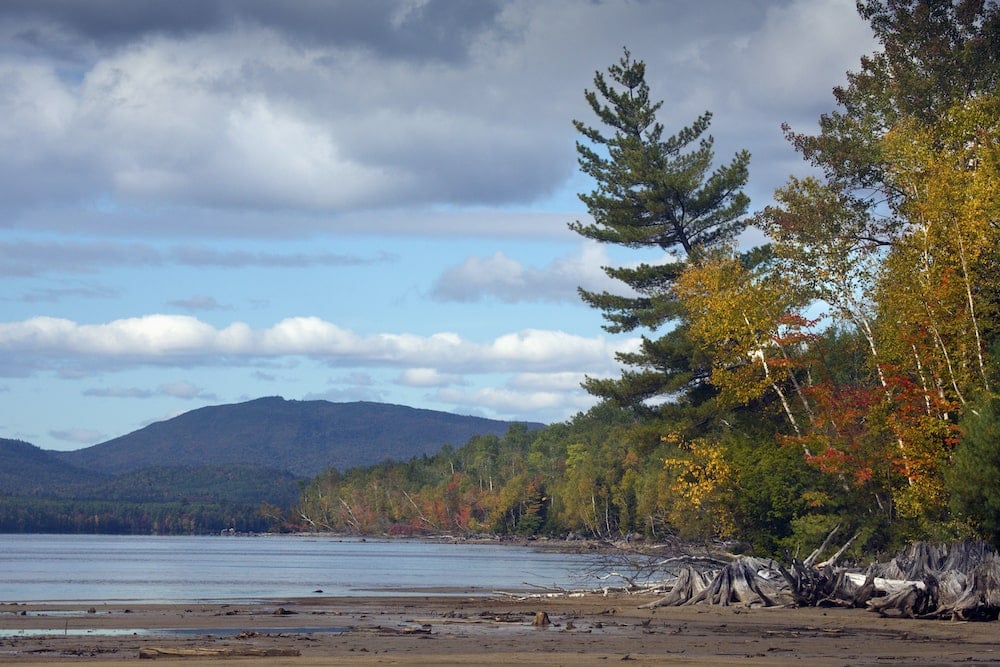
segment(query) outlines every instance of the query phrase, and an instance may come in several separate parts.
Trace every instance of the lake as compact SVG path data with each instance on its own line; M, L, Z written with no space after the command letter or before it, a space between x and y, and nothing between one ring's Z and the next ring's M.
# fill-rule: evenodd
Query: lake
M319 596L486 594L496 590L521 591L538 588L589 589L600 586L594 573L598 557L498 544L452 544L427 540L367 540L317 536L121 536L99 535L7 535L0 535L0 602L75 601L83 600L153 602L234 601Z

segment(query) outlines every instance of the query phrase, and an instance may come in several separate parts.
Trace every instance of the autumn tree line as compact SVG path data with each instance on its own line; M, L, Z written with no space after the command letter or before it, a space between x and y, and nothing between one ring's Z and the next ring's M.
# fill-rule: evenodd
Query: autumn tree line
M646 64L627 51L584 91L591 121L577 121L579 166L596 187L580 196L592 218L569 226L587 239L635 250L636 261L604 270L621 285L615 293L579 291L584 301L603 313L608 332L638 335L640 346L619 354L621 377L586 379L585 386L601 402L588 412L538 431L515 428L502 438L484 437L424 459L321 475L309 484L288 523L297 527L364 533L447 531L616 537L633 534L701 539L734 538L763 553L812 545L835 524L860 534L857 550L892 549L910 540L982 537L1000 545L1000 101L1000 7L995 0L861 0L857 5L880 44L834 92L835 109L821 116L815 134L785 125L787 141L804 159L803 175L791 175L769 204L753 211L743 190L752 165L746 150L717 161L708 111L672 135L657 119L662 106L646 82ZM745 239L764 236L768 242L751 248Z
M190 501L152 502L66 498L16 497L0 497L0 533L105 534L162 535L183 535L215 533L232 528L241 532L266 532L274 523L275 517L263 511L254 504Z

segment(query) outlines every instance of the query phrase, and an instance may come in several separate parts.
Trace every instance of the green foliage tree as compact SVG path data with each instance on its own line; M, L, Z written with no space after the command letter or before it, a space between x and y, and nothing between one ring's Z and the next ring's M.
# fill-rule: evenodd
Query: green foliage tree
M962 421L962 436L953 456L954 464L948 472L946 481L951 494L951 507L959 517L969 521L986 538L1000 548L1000 397L990 396L976 402L975 409L968 411Z
M593 219L592 223L571 222L570 228L589 239L633 249L650 249L664 252L663 262L604 268L607 274L627 286L628 295L579 290L585 302L603 312L608 332L629 332L641 327L655 333L682 318L682 307L670 289L683 267L703 249L730 242L745 228L742 219L750 202L742 190L748 178L749 153L741 150L729 164L713 168L714 154L712 137L706 135L712 116L707 112L676 134L668 137L656 117L664 102L652 102L643 64L626 50L620 62L608 68L608 77L597 71L593 89L585 91L586 100L602 125L595 128L579 120L573 122L583 139L577 143L580 169L596 181L596 190L580 195ZM693 389L708 374L681 326L658 338L644 337L640 351L618 355L621 361L636 370L626 370L618 380L588 378L584 386L593 394L635 408L648 399Z

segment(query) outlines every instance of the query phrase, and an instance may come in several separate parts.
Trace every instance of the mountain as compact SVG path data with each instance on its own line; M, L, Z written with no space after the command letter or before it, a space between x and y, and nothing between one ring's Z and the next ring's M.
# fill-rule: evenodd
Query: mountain
M0 438L0 532L144 533L210 533L222 530L263 531L281 523L281 513L298 503L302 478L314 476L332 466L340 470L438 453L446 445L459 447L478 435L504 435L512 423L379 403L332 403L325 401L289 401L274 396L237 404L202 408L85 449L68 452L45 451L27 442Z
M24 441L0 438L0 492L19 495L35 495L56 490L63 492L70 492L78 487L105 482L107 476L97 472L81 470L59 459L54 452L47 451Z
M291 507L298 501L301 491L298 478L288 472L251 466L229 465L189 467L185 466L153 467L125 473L87 489L88 497L114 501L139 502L172 502L180 500L195 503L224 503L258 505L261 501L282 507Z
M286 471L298 477L313 477L331 466L339 470L436 453L445 445L460 446L476 435L504 435L512 423L508 422L373 402L335 403L324 401L292 401L277 397L267 397L236 404L213 406L197 409L92 447L73 451L51 453L58 461L95 473L114 475L155 467L183 466L192 467L242 465ZM531 429L542 424L528 424Z

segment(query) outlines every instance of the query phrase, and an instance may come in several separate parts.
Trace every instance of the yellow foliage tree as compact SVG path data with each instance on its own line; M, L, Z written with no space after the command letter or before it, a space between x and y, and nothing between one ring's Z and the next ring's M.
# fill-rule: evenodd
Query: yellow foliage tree
M986 343L998 334L997 295L1000 291L1000 149L997 138L1000 127L1000 97L995 93L966 100L950 108L939 123L932 125L902 120L887 133L883 142L887 179L901 194L895 202L895 213L910 225L889 252L877 282L878 336L889 368L893 370L894 429L906 447L906 474L911 483L901 490L896 504L902 514L920 517L946 514L947 498L942 477L958 435L955 424L967 403L979 393L991 391Z
M796 295L802 294L782 274L766 271L766 261L754 264L753 257L736 255L731 248L721 248L703 255L698 262L688 266L678 278L675 288L689 317L689 334L712 359L711 381L720 391L720 397L726 403L735 405L748 403L771 391L777 396L789 422L796 434L801 434L799 413L811 420L811 408L795 374L798 343L802 342L810 323L795 313L804 301Z
M731 509L734 475L726 456L724 446L702 439L684 442L676 434L663 437L664 442L677 444L679 455L666 458L664 464L670 478L667 519L681 537L694 538L729 537L735 532L735 519Z

